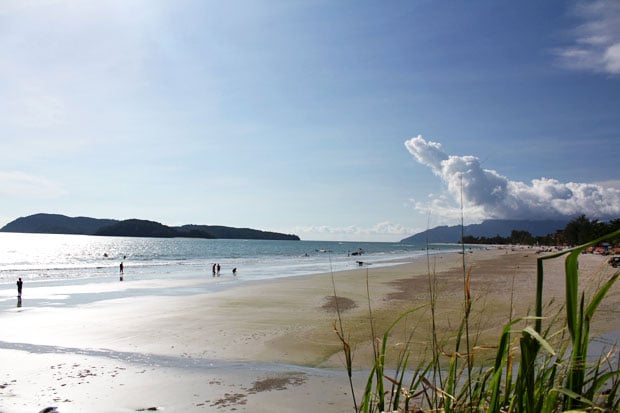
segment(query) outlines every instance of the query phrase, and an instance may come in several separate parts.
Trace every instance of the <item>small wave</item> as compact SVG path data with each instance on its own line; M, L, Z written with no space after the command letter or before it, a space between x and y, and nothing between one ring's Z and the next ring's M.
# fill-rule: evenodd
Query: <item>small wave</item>
M55 236L41 238L35 248L27 242L22 242L19 249L15 248L10 235L5 240L14 252L11 256L4 256L0 262L0 283L13 283L17 277L33 280L58 280L105 277L118 274L118 264L124 261L126 275L146 278L181 276L202 276L210 274L213 263L220 263L224 275L237 267L246 278L275 278L328 272L356 268L355 257L347 256L350 251L364 250L363 260L376 266L394 265L394 263L405 262L420 256L456 250L458 246L433 246L434 250L427 250L426 246L391 243L294 241L226 240L197 241L186 239L141 239L137 240L118 238ZM106 251L110 256L104 259L99 251ZM328 254L316 251L331 251Z

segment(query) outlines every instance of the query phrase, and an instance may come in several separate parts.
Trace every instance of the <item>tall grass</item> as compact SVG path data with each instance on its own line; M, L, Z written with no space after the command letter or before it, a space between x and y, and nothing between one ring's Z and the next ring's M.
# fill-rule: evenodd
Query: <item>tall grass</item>
M331 279L334 297L336 298L335 302L337 317L337 321L334 322L333 328L343 347L343 352L345 357L345 361L350 388L354 404L355 411L357 412L358 410L357 402L355 394L355 388L353 383L352 368L353 363L352 360L352 350L347 335L346 337L342 319L342 313L340 308L333 269L332 266L331 255L330 253L329 259Z
M413 368L408 366L410 353L421 350L413 347L411 336L395 361L396 369L386 370L389 336L396 326L421 307L414 308L398 316L380 337L376 337L368 289L371 332L374 348L374 362L359 403L353 394L355 412L395 412L508 412L545 413L571 411L620 412L620 360L611 351L594 362L587 360L591 321L605 296L620 276L620 272L616 272L586 300L586 294L579 291L579 255L584 249L612 238L620 237L620 230L610 234L574 248L537 258L537 271L534 316L513 317L511 308L509 319L498 337L494 360L491 365L474 368L473 360L478 348L470 342L471 293L470 284L471 271L463 264L464 305L462 318L455 334L454 351L447 354L438 339L435 317L437 294L434 272L428 260L429 285L432 331L432 354L430 360L420 362ZM554 313L552 307L543 304L545 262L564 256L565 288L564 314ZM339 312L340 325L334 327L343 345L352 390L351 348L345 336ZM543 319L548 324L543 331ZM467 348L461 352L463 342Z

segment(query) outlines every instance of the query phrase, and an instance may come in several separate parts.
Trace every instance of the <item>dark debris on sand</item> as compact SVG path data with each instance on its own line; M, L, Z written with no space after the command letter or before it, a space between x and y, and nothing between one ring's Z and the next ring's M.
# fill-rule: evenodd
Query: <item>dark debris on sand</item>
M288 385L294 386L298 386L304 383L307 379L302 375L300 376L272 377L260 380L255 381L253 387L247 390L249 393L254 394L260 392L276 390L286 390Z
M345 311L351 309L356 308L357 304L351 299L345 297L337 296L325 296L325 303L321 307L323 310L331 312L336 312L337 310L341 311Z
M299 386L306 382L306 376L302 373L296 375L287 374L283 376L265 378L255 381L252 387L248 389L246 389L248 394L255 394L259 392L278 390L286 390L288 386ZM209 403L209 407L214 407L220 409L224 408L231 411L236 410L236 406L242 406L247 404L247 394L237 392L233 393L225 393L224 396L214 401L207 400L206 402L195 405L199 407Z
M210 407L223 408L228 408L237 405L245 405L247 402L247 395L240 393L225 393L223 397L217 400L210 404ZM234 407L229 410L235 410Z

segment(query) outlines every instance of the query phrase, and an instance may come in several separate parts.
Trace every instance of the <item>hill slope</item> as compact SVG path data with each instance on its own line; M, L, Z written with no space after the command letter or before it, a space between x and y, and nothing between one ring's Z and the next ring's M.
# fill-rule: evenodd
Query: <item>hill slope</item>
M74 234L93 235L101 228L118 222L117 220L107 219L98 219L86 217L68 217L63 215L39 213L26 217L21 217L9 223L0 229L0 232L40 233L61 234Z
M197 225L186 225L175 228L186 233L206 233L211 234L214 238L223 239L258 239L281 240L300 240L297 235L279 233L246 228L235 228L223 226Z
M171 227L152 221L133 219L121 221L110 219L100 219L84 217L69 217L62 215L41 213L25 217L20 217L1 228L0 232L38 233L94 235L141 237L162 237L166 238L175 237L209 238L248 239L293 240L299 240L299 236L251 229L220 226L194 225L186 225L179 227Z
M173 228L169 227L157 222L144 220L132 219L118 222L111 225L100 228L94 235L109 236L136 237L146 237L165 238L182 237L183 233ZM214 238L208 234L204 234L203 238Z
M479 224L468 225L464 227L464 234L476 237L493 237L497 235L504 237L509 236L513 230L527 231L534 236L542 236L554 233L558 230L565 228L569 221L567 220L547 220L541 221L519 220L486 220ZM400 241L406 243L423 244L427 242L434 243L458 243L461 239L461 225L454 226L442 226L427 230L404 239Z

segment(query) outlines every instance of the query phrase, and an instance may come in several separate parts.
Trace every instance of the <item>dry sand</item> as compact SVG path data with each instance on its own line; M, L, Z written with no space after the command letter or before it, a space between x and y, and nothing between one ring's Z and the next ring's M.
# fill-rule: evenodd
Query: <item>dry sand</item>
M60 412L115 412L160 411L173 412L228 411L277 412L314 411L346 412L354 410L338 339L333 330L336 301L341 311L345 335L353 343L355 369L368 368L372 349L369 309L378 335L400 314L411 308L418 308L395 329L389 344L395 349L413 332L411 339L417 357L424 357L430 337L429 274L434 274L437 287L437 330L447 349L463 313L463 255L443 254L408 264L381 268L365 267L352 271L256 282L229 281L220 288L201 293L195 280L134 281L32 289L25 288L24 305L0 312L0 413L36 412L48 406L57 406ZM466 270L470 272L473 304L471 328L478 344L495 345L497 333L511 316L526 316L534 306L536 253L532 248L482 250L464 254ZM616 284L594 318L594 333L620 332L620 288ZM588 292L614 273L604 257L586 254L580 259L582 287ZM545 262L545 302L564 299L563 259ZM182 288L193 292L166 297L159 292ZM356 374L357 394L366 379L363 369ZM334 285L339 299L333 298ZM134 290L141 293L128 296Z

